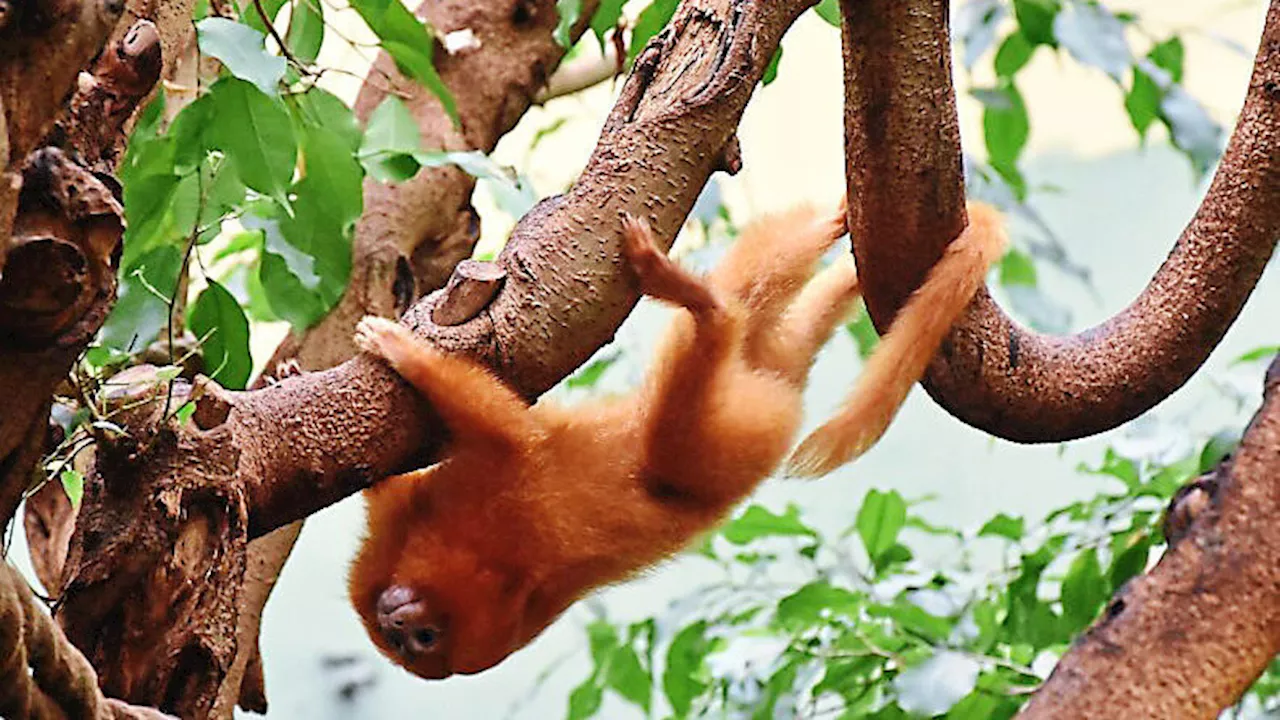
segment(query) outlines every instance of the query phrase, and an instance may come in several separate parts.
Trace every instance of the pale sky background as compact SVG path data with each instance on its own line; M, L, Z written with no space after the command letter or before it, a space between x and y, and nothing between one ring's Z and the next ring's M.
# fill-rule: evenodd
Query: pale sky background
M345 597L345 574L364 520L360 500L354 497L311 518L267 610L262 640L271 717L344 718L558 718L564 715L569 690L586 676L589 662L583 628L591 616L580 604L530 647L483 675L430 683L413 677L380 658L367 639ZM1082 329L1115 313L1143 287L1192 213L1203 191L1185 160L1168 148L1159 130L1141 150L1122 106L1122 92L1100 72L1041 50L1019 83L1033 122L1025 164L1032 183L1054 183L1061 192L1035 196L1034 205L1065 242L1072 258L1092 270L1097 297L1053 270L1041 268L1042 286L1073 311L1072 329ZM817 527L836 530L850 524L868 488L897 489L906 496L938 495L921 514L952 525L974 526L999 511L1036 518L1051 508L1098 491L1102 482L1074 473L1077 462L1095 463L1119 432L1060 446L1020 446L991 438L955 421L917 389L882 442L854 466L814 484L768 482L756 499L776 511L795 501ZM786 37L778 81L756 92L740 129L745 169L735 178L720 177L725 198L737 220L804 201L832 202L843 189L842 90L839 32L808 12ZM1159 39L1182 30L1186 48L1185 87L1230 129L1240 108L1266 7L1260 0L1148 0L1104 3L1111 9L1135 12L1145 30ZM578 174L594 145L616 89L607 84L533 110L499 146L495 158L529 173L540 196L559 192ZM1230 360L1254 346L1279 343L1273 315L1280 302L1280 278L1273 263L1240 320L1200 374L1147 417L1210 432L1238 413L1216 386L1242 382L1256 407L1261 367L1227 370ZM600 596L612 618L643 618L701 580L699 560L686 558ZM810 426L829 414L848 388L857 364L851 341L841 334L828 346L815 369L806 402ZM981 148L981 107L964 92L989 82L989 55L973 79L957 68L962 134L971 153ZM647 303L619 333L619 343L646 351L665 314ZM486 248L500 243L513 223L485 196L478 197ZM374 684L348 701L337 696L336 684L349 675L371 676ZM320 63L352 67L353 55L330 35ZM279 337L279 328L255 334L254 356L263 362ZM527 155L534 132L566 116L565 126ZM330 89L351 100L359 81L332 72ZM564 660L543 689L530 697L529 688L549 665ZM325 668L323 657L356 656L357 665L338 671ZM639 717L632 710L610 700L603 717ZM1147 42L1135 34L1136 49L1145 52ZM344 34L358 37L360 28L345 27ZM25 547L13 553L25 563Z

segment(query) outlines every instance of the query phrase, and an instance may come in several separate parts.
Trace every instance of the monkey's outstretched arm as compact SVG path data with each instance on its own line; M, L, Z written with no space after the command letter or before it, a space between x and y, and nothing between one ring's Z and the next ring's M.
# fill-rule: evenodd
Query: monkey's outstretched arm
M367 316L358 323L355 340L360 349L384 358L396 372L427 398L451 432L454 443L477 443L514 448L527 442L537 433L537 423L524 400L483 367L467 359L447 354L416 338L406 327L381 317Z

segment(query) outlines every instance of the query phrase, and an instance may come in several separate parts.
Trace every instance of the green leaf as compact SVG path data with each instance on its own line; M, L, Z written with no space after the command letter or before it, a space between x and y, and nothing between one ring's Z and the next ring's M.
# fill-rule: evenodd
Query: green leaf
M329 306L317 293L305 287L289 267L283 256L270 252L264 248L258 270L258 286L262 288L271 311L279 318L288 321L296 331L304 330L323 318Z
M1155 45L1147 56L1151 66L1140 62L1134 65L1132 85L1125 97L1125 106L1132 124L1142 139L1150 126L1160 115L1160 105L1164 95L1164 88L1180 83L1183 75L1184 55L1183 44L1179 37L1175 36ZM1160 72L1155 68L1165 71L1169 76L1158 81L1151 74Z
M459 121L454 98L439 76L433 64L434 40L432 30L417 18L398 0L352 0L350 4L380 40L383 48L395 61L400 70L424 86L436 96L446 113L457 126Z
M1056 0L1013 0L1014 13L1022 33L1031 44L1043 44L1056 47L1056 41L1053 30L1055 17L1061 9L1061 4Z
M1011 78L1028 63L1034 53L1036 46L1032 44L1022 32L1013 32L1002 42L994 58L994 66L997 76L1004 78Z
M273 96L278 95L280 81L284 75L287 63L284 58L265 52L263 32L228 19L219 17L210 17L196 23L200 50L204 53L215 57L236 77L252 83L263 93Z
M190 419L194 413L196 406L193 401L188 401L175 411L175 416L177 419L179 424L186 424Z
M1001 79L990 95L979 96L984 102L983 124L985 141L991 165L1003 175L1008 169L1016 169L1018 159L1026 145L1030 130L1030 123L1022 96L1011 79Z
M1147 56L1154 64L1170 73L1170 78L1173 83L1181 83L1183 79L1185 51L1181 38L1175 35L1167 40L1155 45Z
M873 563L880 567L879 560L896 544L897 536L905 524L907 505L901 495L895 490L884 492L872 489L867 494L857 515L856 528Z
M241 180L249 187L265 195L284 200L285 191L294 173L297 149L293 129L287 112L281 104L265 95L249 83L233 78L225 78L214 85L209 95L214 105L217 121L211 124L206 133L212 145L224 151L235 165Z
M1140 533L1133 538L1125 549L1114 558L1110 570L1111 591L1114 592L1124 585L1127 581L1145 570L1152 543L1152 536L1146 533Z
M1106 585L1095 549L1090 548L1077 555L1063 580L1061 590L1061 598L1065 618L1072 624L1071 630L1074 632L1087 626L1097 615L1107 598Z
M828 611L832 614L855 618L864 598L843 588L834 586L825 581L816 581L806 585L778 602L776 616L779 623L788 628L802 628L818 624L824 617L824 611Z
M652 37L662 30L673 16L680 0L654 0L639 16L633 28L627 60L628 64L632 63Z
M982 526L978 533L978 537L987 536L994 536L1003 537L1015 542L1021 540L1025 532L1025 524L1023 518L1010 516L1003 513L999 513Z
M783 515L777 515L758 505L753 504L740 516L727 523L721 530L721 534L731 543L737 545L744 545L763 537L777 537L790 536L817 537L817 533L803 523L799 518L799 509L794 505L789 505Z
M570 694L567 720L579 720L592 717L597 713L601 705L603 696L603 690L597 683L596 679L592 676L581 684Z
M1130 493L1135 493L1141 486L1141 479L1139 471L1134 462L1117 454L1112 448L1107 448L1102 464L1096 468L1091 468L1083 464L1077 465L1077 471L1090 474L1114 477L1122 482Z
M217 99L204 94L182 109L174 120L168 131L174 147L173 174L186 175L194 172L205 163L209 147L206 137L207 130L213 122Z
M66 494L72 505L73 510L78 510L82 501L84 486L84 475L75 469L65 469L60 472L59 478L62 486Z
M553 33L553 37L558 44L565 48L570 48L573 44L572 32L581 15L582 7L582 0L557 0L556 5L558 16L557 25Z
M778 701L782 696L791 694L800 665L800 660L792 658L775 671L765 683L763 698L757 700L752 715L752 720L772 720L775 716L775 710Z
M1230 364L1235 365L1254 362L1264 359L1270 359L1280 353L1280 345L1272 345L1270 346L1261 346L1243 354L1233 360Z
M667 653L662 682L664 692L678 718L687 716L692 708L693 700L704 692L709 685L704 679L706 673L704 664L707 656L713 649L713 643L706 637L707 621L701 620L682 629L673 639Z
M620 357L620 353L614 353L600 357L577 371L564 382L567 388L590 388L595 386L606 371L616 363Z
M1016 285L1033 287L1037 286L1037 274L1035 266L1028 254L1015 248L1010 248L1000 262L1000 284L1006 286Z
M246 24L255 29L262 32L266 32L266 26L262 17L258 12L252 0L239 0L239 16ZM286 0L262 0L261 4L269 20L274 22Z
M595 620L587 627L588 633L590 650L593 661L597 666L603 667L619 644L617 633L612 624L602 620Z
M373 177L383 182L406 180L414 175L421 165L411 156L420 149L419 130L409 110L399 98L389 94L369 116L359 154L366 171Z
M783 47L779 45L764 72L762 79L762 84L766 86L770 84L776 79L778 71L779 64L783 54Z
M841 25L841 20L839 0L822 0L815 6L814 10L823 20L834 27L839 28Z
M306 93L290 95L290 99L301 124L305 126L318 126L337 134L353 152L359 150L364 138L364 134L349 107L340 99L331 93L318 87L311 87ZM312 0L302 0L307 3Z
M631 703L644 709L647 714L651 706L652 682L649 673L645 670L633 648L628 645L621 645L615 650L610 659L606 679L606 685Z
M1221 431L1212 436L1205 444L1199 456L1196 472L1203 473L1211 471L1229 454L1235 450L1239 443L1240 439L1239 435L1233 432Z
M117 301L101 331L100 343L113 349L136 352L152 342L168 322L169 300L173 295L182 263L182 252L172 245L161 245L148 251L122 273Z
M624 8L628 0L602 0L596 12L591 21L591 28L596 37L601 49L605 49L605 34L616 28L621 17Z
M1132 124L1140 138L1145 138L1146 132L1159 115L1159 104L1162 93L1153 79L1135 66L1132 72L1133 78L1131 88L1127 91L1124 102L1124 106Z
M323 225L327 230L343 233L350 229L361 214L363 207L362 183L363 171L347 144L340 135L323 127L313 126L303 130L302 142L303 176L293 189L296 195L297 221L310 217L313 225ZM342 254L349 255L349 245L343 243L340 249ZM345 285L345 277L340 281Z
M321 0L296 0L293 4L288 29L284 39L291 53L299 62L308 64L314 62L323 44L325 32L324 7Z
M205 367L211 370L210 376L226 388L243 389L251 374L252 364L249 347L249 326L240 305L230 293L218 283L211 281L192 306L189 314L188 325L196 336L205 340L202 347Z
M857 319L845 325L846 330L854 341L859 357L864 361L869 358L879 342L879 337L869 315L863 305L859 311Z
M870 683L868 677L884 663L884 659L874 655L867 655L850 659L835 659L827 662L822 680L815 685L812 691L814 698L828 692L843 696L849 693L866 688Z
M943 641L950 633L953 623L950 619L936 616L905 599L901 599L890 605L869 605L866 612L873 617L880 617L892 619L907 629L936 641Z

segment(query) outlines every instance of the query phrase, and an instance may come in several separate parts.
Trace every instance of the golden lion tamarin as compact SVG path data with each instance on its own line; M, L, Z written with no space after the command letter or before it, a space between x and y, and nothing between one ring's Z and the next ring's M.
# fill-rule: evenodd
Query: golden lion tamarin
M643 293L680 308L645 384L631 395L566 408L546 400L531 406L478 363L442 353L389 320L369 316L359 324L356 339L362 349L381 357L428 399L451 433L443 461L430 468L382 480L366 492L369 531L349 573L350 597L375 644L390 658L424 679L484 671L528 643L577 599L596 587L622 580L682 549L691 539L715 525L782 463L801 421L801 395L812 359L859 296L853 264L839 261L809 280L818 259L845 231L845 211L825 216L803 208L761 219L746 229L720 265L705 280L681 269L658 249L645 222L624 218L622 254ZM969 227L949 247L882 340L844 409L802 444L789 465L793 475L820 475L857 456L877 440L1006 243L998 215L985 205L969 205Z

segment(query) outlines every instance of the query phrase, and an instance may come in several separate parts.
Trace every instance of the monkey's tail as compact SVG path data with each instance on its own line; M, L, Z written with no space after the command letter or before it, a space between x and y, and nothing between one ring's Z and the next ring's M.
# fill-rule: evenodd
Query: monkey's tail
M999 212L986 204L971 202L968 206L968 224L964 232L949 245L920 288L912 294L868 360L842 410L806 438L788 459L787 474L796 477L820 477L860 456L880 439L915 383L920 380L948 332L980 286L990 265L1003 255L1007 242Z

